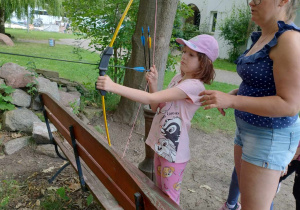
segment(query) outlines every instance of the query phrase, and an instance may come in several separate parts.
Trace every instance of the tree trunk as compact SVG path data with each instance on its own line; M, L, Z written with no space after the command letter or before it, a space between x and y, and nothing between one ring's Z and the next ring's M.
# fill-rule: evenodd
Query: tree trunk
M158 0L157 28L155 44L155 59L154 63L158 71L158 75L159 79L158 84L158 90L161 90L163 86L164 74L166 66L169 49L169 45L172 33L173 25L177 8L178 0ZM146 40L147 40L147 27L150 26L150 32L152 39L152 47L154 47L154 36L155 14L155 0L150 1L148 0L141 0L139 5L138 18L135 32L132 38L132 54L128 64L129 67L144 66L144 49L141 40L141 28L144 28ZM114 119L132 125L134 121L138 108L139 104L126 98L122 97L118 108L114 116ZM124 85L130 87L137 89L145 90L146 83L145 78L145 74L143 73L132 71L126 71L124 81ZM136 123L138 127L144 124L143 111L140 111L138 119ZM153 64L152 57L153 53L151 49L151 65ZM149 57L146 52L147 58Z
M4 8L0 8L0 33L5 34L5 9Z

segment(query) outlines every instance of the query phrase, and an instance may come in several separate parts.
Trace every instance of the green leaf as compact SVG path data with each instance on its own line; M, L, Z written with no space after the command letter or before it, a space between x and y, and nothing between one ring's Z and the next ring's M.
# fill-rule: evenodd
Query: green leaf
M9 111L14 109L16 107L12 104L6 103L0 103L0 110L9 110Z
M7 206L8 202L9 204L9 196L5 197L1 200L0 205L0 207L4 207Z
M5 96L1 98L3 99L3 100L7 102L12 102L13 98L10 96Z
M57 190L56 192L60 197L61 198L64 200L69 200L69 198L66 194L65 189L66 188L62 187L58 189Z
M10 86L4 85L6 84L1 84L0 87L0 89L5 90L3 91L7 94L9 94L15 91L15 89Z
M87 199L87 204L88 206L93 202L93 198L94 199L92 194L91 194L87 197L86 201Z

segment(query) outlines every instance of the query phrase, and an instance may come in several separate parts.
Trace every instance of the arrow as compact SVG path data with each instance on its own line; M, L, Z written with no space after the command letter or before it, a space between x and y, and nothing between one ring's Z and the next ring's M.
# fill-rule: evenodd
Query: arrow
M150 34L150 28L148 25L148 39L147 40L148 44L148 48L149 62L149 70L151 66L151 60L150 56L151 58L150 51L152 46L152 42Z
M144 48L144 56L145 64L145 68L147 68L146 53L146 49L145 45L146 41L145 42L144 30L142 26L141 30L142 28L142 37L141 35L142 44Z
M126 69L130 69L140 72L148 72L151 70L148 70L143 67L132 67L118 66L113 66L109 65L109 67L114 67Z

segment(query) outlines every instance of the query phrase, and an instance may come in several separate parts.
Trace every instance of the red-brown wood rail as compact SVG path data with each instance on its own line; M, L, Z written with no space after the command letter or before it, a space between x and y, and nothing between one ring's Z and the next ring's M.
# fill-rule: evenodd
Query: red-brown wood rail
M48 118L70 145L72 145L69 129L70 125L74 127L75 138L78 146L78 152L81 159L88 167L92 171L118 202L120 206L127 210L128 209L135 209L134 193L139 192L142 196L145 209L182 209L166 195L145 175L131 163L125 159L122 159L120 154L112 147L109 147L106 140L100 134L96 134L85 125L81 121L78 117L69 111L55 99L46 93L41 93L42 99Z

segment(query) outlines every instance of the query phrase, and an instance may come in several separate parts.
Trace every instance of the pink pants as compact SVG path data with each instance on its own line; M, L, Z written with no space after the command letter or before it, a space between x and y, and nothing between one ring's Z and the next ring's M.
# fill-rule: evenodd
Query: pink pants
M161 157L155 153L154 158L154 164L156 179L156 185L174 201L179 205L180 201L180 196L181 184L183 176L183 173L187 164L187 162L183 163L172 163Z

